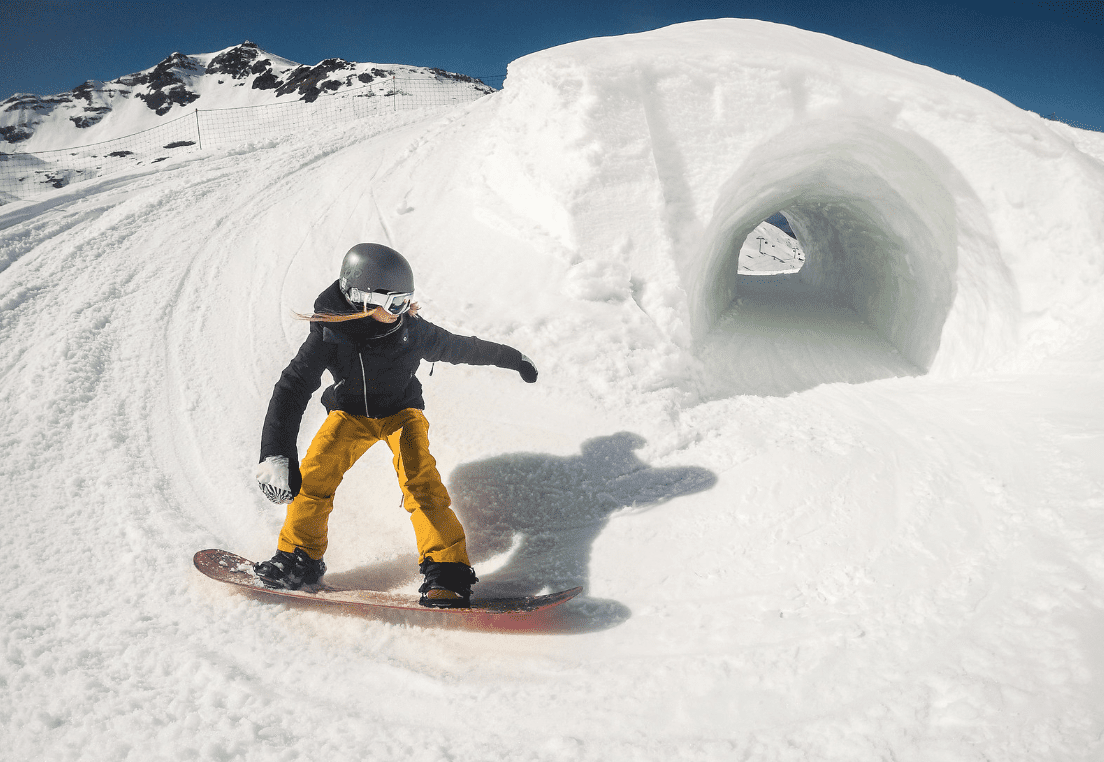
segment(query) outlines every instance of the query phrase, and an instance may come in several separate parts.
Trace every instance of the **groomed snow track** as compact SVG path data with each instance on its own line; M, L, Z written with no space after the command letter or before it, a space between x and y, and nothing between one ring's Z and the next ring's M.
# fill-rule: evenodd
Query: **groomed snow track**
M1104 143L1025 113L962 81L830 38L759 22L723 20L565 46L514 62L504 91L446 114L395 113L392 120L173 159L144 172L105 177L0 208L0 457L5 509L0 554L13 576L0 613L0 739L12 760L275 760L726 760L1096 762L1104 751L1104 529L1104 359L1100 292L1104 283ZM448 329L518 346L541 370L535 385L504 369L444 365L422 370L434 455L467 529L483 595L584 586L542 631L521 636L425 627L261 602L201 576L191 564L196 549L219 546L257 559L271 552L284 514L261 496L252 475L270 389L308 331L291 313L307 311L353 241L388 242L412 259L423 315ZM331 582L413 593L419 583L411 532L386 448L373 447L348 474L336 495L327 560ZM779 209L797 226L809 260L796 279L735 282L735 251L748 228ZM301 453L326 412L312 401L299 432Z

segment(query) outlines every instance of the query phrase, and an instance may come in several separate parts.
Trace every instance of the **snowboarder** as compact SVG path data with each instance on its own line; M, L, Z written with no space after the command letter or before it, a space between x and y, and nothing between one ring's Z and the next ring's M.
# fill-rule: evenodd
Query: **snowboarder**
M379 244L363 243L353 246L343 258L339 278L316 298L313 315L298 316L311 322L309 335L274 387L263 427L260 460L255 475L264 494L273 502L289 504L274 556L253 568L267 586L294 589L318 582L324 573L328 522L336 489L356 460L377 441L384 440L393 453L393 463L416 536L420 571L424 576L419 603L434 607L468 607L473 583L477 581L467 553L465 535L430 452L421 386L415 374L421 360L494 366L517 371L528 384L537 381L537 371L532 361L510 346L453 334L421 318L413 298L414 280L409 262L395 250ZM335 381L321 396L328 413L300 465L296 444L302 416L326 369Z

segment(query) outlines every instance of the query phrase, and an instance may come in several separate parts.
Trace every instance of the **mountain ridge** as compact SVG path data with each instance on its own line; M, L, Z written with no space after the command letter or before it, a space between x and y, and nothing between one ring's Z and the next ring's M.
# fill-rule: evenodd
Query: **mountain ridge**
M382 78L397 76L426 76L470 85L476 91L490 93L495 89L471 77L431 67L355 62L330 57L310 67L273 54L248 41L213 53L187 55L176 51L150 68L106 81L88 80L69 91L52 95L17 93L0 102L0 146L25 152L86 145L154 126L185 114L188 106L220 109L294 101L313 102L321 95L366 86Z

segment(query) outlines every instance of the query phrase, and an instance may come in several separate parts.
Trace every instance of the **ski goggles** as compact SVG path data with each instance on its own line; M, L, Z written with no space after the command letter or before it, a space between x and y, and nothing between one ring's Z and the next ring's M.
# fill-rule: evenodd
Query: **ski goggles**
M350 303L360 306L368 312L375 307L381 307L391 315L401 315L409 309L412 302L413 292L397 293L389 293L374 291L362 291L354 287L342 292Z

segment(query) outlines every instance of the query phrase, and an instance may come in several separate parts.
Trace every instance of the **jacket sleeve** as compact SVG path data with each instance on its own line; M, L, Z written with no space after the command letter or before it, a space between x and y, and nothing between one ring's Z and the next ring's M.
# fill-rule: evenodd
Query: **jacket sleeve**
M298 463L297 440L303 414L312 394L320 387L322 374L326 367L330 346L323 341L323 333L318 324L313 324L310 333L295 357L283 371L273 390L262 431L260 461L274 455L287 457L291 463Z
M488 341L471 336L458 336L420 318L414 318L422 323L421 327L424 331L422 357L429 362L443 361L454 364L489 365L517 371L520 367L523 355L520 351L509 346Z

